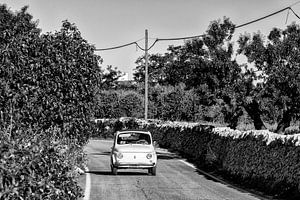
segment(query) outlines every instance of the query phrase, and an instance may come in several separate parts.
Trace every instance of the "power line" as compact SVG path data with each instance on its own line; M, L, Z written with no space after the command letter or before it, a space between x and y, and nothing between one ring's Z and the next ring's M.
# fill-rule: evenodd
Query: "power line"
M300 19L300 17L296 14L292 8L289 8L298 19Z
M132 43L128 43L126 44L113 47L105 48L95 49L95 51L100 51L111 50L121 48L135 44L137 44L137 42L130 42Z
M141 49L143 49L138 45L137 41L138 42L142 40L144 40L144 38L142 38L136 41L132 42L122 45L112 47L106 48L102 48L94 50L96 51L100 51L111 50L121 48L135 44L135 45Z
M262 20L270 17L284 11L289 9L291 7L287 7L285 8L280 10L265 16L249 22L239 25L235 27L236 29L239 28L243 27L248 25Z
M292 8L292 6L294 6L299 3L300 3L300 1L297 1L297 2L291 5L280 10L267 15L243 24L235 26L235 30L236 29L252 24L270 17L280 13L286 10L291 10L295 16L299 19L300 19L300 18ZM159 41L165 41L184 40L190 39L203 37L207 34L202 34L200 35L183 37L169 38L151 38L156 40L153 43L147 50L149 50ZM146 49L141 47L138 43L139 41L144 39L143 37L142 39L132 42L122 45L107 48L103 48L97 49L94 51L99 51L112 50L116 49L121 48L132 45L136 45L140 50L145 51L146 51Z
M261 17L257 19L251 21L240 25L235 26L235 29L237 29L251 24L262 20L270 17L277 14L282 12L286 10L291 10L298 19L300 19L300 18L294 11L291 7L288 7L284 8L278 11L272 13L263 17ZM203 37L207 34L202 34L202 35L186 37L173 38L169 38L163 39L157 38L158 41L162 41L177 40L191 39L196 38ZM298 2L296 3L300 3L300 1Z
M202 35L192 36L183 37L173 38L157 38L158 41L163 41L178 40L183 40L197 38L202 37L206 34L200 34Z
M156 43L156 42L160 41L157 39L152 43L154 44L150 45L151 46L147 49L150 50Z
M280 10L265 16L249 22L236 26L235 28L240 28L244 26L246 26L253 23L257 22L270 17L277 14L282 12L286 10L291 10L295 16L299 19L300 19L300 18L294 11L291 7L287 7L285 8L284 8ZM298 2L299 4L300 2L300 1Z

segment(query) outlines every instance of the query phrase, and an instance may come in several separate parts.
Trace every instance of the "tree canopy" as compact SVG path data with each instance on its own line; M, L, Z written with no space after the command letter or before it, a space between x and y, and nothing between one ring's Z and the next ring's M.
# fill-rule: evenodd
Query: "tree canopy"
M299 25L291 24L284 30L282 30L275 28L271 31L266 41L263 36L259 34L254 34L252 37L248 35L241 36L239 40L240 47L239 52L247 56L249 62L252 62L260 73L259 77L263 83L259 93L263 101L277 111L277 119L278 123L277 132L281 132L290 125L291 120L294 118L299 118L300 104L299 105L300 91L299 86L300 86L299 47L300 35L299 37L300 29Z
M20 12L13 14L8 11L5 6L1 6L1 22L0 63L0 86L1 94L0 98L1 112L1 124L5 127L11 126L14 127L23 126L45 130L54 127L59 128L61 134L84 141L87 139L82 136L93 115L94 99L96 90L99 86L100 77L101 71L99 65L101 58L94 53L95 47L91 45L82 37L80 32L75 25L67 21L64 21L60 30L53 33L49 33L41 34L37 27L37 23L32 21L32 17L26 11L28 7L24 7Z
M233 128L237 127L238 120L245 112L251 118L256 129L266 129L264 121L279 123L276 132L282 132L289 126L292 119L298 119L300 106L299 105L299 44L299 25L293 24L282 30L275 28L271 31L267 39L258 33L252 35L248 34L241 35L236 43L238 44L238 49L236 53L234 50L234 42L232 38L236 26L227 18L221 20L213 21L209 26L205 35L201 38L185 41L184 45L176 46L169 46L166 53L162 54L153 54L149 56L149 82L152 87L156 85L167 86L176 86L182 83L185 85L185 91L193 89L197 97L197 103L202 105L209 106L216 104L222 105L222 111L225 121ZM137 66L134 76L135 80L140 83L144 82L144 57L140 57L136 62ZM248 59L248 64L238 64L236 60L236 54L245 55Z

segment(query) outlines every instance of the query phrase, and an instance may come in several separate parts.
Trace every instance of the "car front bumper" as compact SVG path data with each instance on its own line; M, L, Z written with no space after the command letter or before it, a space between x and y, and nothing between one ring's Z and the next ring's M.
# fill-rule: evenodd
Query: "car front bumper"
M156 166L156 163L149 164L141 163L117 163L113 164L113 166L119 169L143 169L152 168Z

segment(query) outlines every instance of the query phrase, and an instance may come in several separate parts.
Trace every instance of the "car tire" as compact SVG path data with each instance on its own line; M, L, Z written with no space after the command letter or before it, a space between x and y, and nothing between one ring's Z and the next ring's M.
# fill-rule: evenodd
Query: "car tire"
M111 171L113 175L117 175L117 173L118 169L115 167L111 166Z
M156 166L148 169L148 173L152 175L152 176L156 176Z

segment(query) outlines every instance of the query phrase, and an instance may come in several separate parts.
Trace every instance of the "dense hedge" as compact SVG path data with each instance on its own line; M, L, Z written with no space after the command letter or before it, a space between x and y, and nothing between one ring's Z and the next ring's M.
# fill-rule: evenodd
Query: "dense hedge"
M3 132L1 132L0 149L0 200L11 200L26 199L30 200L41 199L67 199L65 200L77 199L82 196L82 190L77 184L76 179L78 175L76 171L75 166L83 162L84 156L83 151L77 146L71 143L68 144L67 141L56 141L46 135L50 133L44 133L36 134L36 136L28 137L28 135L34 135L34 134L19 130L23 133L24 137L18 139L12 140L5 138L7 135Z
M106 129L101 134L109 130L112 132L123 128L145 128L152 132L154 140L158 142L160 146L180 152L194 162L201 168L207 170L212 171L243 185L254 188L275 196L294 199L300 197L300 147L296 136L295 138L288 136L278 135L268 132L263 133L262 131L257 133L250 131L237 134L230 134L229 132L234 130L227 129L227 136L223 133L217 133L222 129L217 129L212 126L196 124L165 123L160 121L146 122L142 120L125 119L117 120L105 121L105 125Z
M59 31L43 33L37 27L37 22L32 21L33 17L27 11L27 6L16 12L11 12L7 6L0 4L0 139L0 199L76 199L81 196L81 191L75 180L76 175L75 170L83 164L84 159L82 147L86 144L92 131L91 119L94 115L95 105L95 95L101 80L100 56L95 54L95 47L87 42L82 36L78 28L73 24L64 20Z

